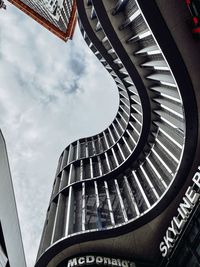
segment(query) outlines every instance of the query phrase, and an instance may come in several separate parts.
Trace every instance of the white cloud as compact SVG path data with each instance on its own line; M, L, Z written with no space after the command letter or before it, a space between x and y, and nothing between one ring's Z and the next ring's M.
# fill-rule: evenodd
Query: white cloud
M52 186L57 163L60 154L67 145L78 138L95 134L107 127L114 117L117 110L118 102L117 92L113 82L109 75L90 51L82 39L77 26L73 42L69 40L67 44L61 41L31 19L24 15L14 7L8 4L7 12L1 11L0 18L1 29L0 34L0 78L1 82L0 89L0 126L6 140L14 185L28 267L33 267L35 260Z

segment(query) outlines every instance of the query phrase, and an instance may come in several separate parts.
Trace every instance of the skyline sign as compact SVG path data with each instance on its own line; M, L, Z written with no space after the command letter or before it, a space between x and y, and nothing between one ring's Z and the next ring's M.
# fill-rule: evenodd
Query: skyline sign
M200 166L198 166L198 169L194 175L192 179L193 183L192 186L189 186L177 210L178 211L178 215L172 219L170 225L167 230L162 242L160 244L160 252L162 253L162 257L166 257L169 253L173 247L178 237L182 231L186 223L190 217L190 215L197 203L199 199L200 193Z

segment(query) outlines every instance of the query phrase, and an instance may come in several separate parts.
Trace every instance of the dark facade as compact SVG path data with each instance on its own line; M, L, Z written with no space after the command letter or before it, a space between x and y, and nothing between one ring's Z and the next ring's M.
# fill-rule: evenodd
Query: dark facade
M182 197L190 184L198 166L198 110L194 85L182 56L166 23L155 1L138 1L78 0L77 4L80 30L89 47L113 78L119 93L119 108L115 118L108 128L94 136L78 140L69 145L62 153L59 162L38 255L36 267L75 266L91 264L95 265L130 266L157 266L164 264L159 247L163 237L171 220L175 215ZM173 238L173 248L177 246Z
M6 148L5 141L1 132L0 133L0 152L1 150L0 157L0 267L26 267L25 259L20 230L16 206L13 189L8 160Z
M188 221L188 222L185 228L181 233L178 239L175 244L174 248L172 249L170 254L166 260L163 260L160 266L175 267L180 267L185 266L192 267L196 267L200 266L200 212L200 207L199 202L197 206L194 210Z

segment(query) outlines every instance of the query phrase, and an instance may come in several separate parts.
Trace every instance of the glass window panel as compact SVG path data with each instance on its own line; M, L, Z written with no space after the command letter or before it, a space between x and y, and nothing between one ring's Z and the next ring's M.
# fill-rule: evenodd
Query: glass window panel
M197 222L194 222L193 226L191 227L190 234L188 236L190 243L192 243L199 232L200 230L198 227ZM200 253L200 252L199 250L199 255ZM198 248L200 249L200 247Z
M82 158L86 157L86 146L85 142L84 142L80 144L80 157Z
M88 150L89 156L91 156L95 154L95 152L93 146L92 141L88 141L87 145L88 143Z
M115 153L118 161L120 165L123 161L123 159L120 151L119 150L118 146L115 146L114 150L115 148Z
M99 165L97 160L93 159L93 173L94 177L100 176L100 174Z
M150 203L151 204L152 204L157 200L155 195L152 189L146 179L142 171L139 169L137 173L139 180L140 183Z
M80 181L80 162L77 162L74 166L74 181Z
M113 144L112 138L111 137L109 133L106 133L106 135L109 146L112 146Z
M100 204L98 209L97 210L97 220L98 228L105 228L112 225L108 206L108 202L106 194L105 187L103 182L98 182L98 188L99 200Z
M106 141L105 140L104 136L102 136L101 139L101 143L103 151L107 149Z
M112 153L111 152L110 150L108 156L108 157L110 164L111 169L115 169L117 167L116 162Z
M99 154L100 152L100 147L98 138L94 140L94 143L96 154Z
M77 150L77 145L72 145L71 152L71 161L72 161L76 160Z
M84 161L83 164L83 179L87 179L91 177L90 168L90 162L88 161Z
M74 220L73 225L74 231L72 232L77 232L81 231L82 227L82 190L77 188L75 192L74 193Z
M140 189L134 179L134 177L130 176L132 177L128 177L129 184L135 200L138 208L141 214L143 212L147 209L147 206L140 190Z
M124 222L124 219L121 207L119 200L117 191L116 190L115 184L111 183L108 184L108 185L110 197L111 204L114 216L114 217L116 224L118 224Z
M115 141L119 140L118 139L118 137L116 131L113 126L110 126L111 132Z
M125 142L123 141L120 145L123 153L126 159L130 154L130 153L127 146Z
M107 162L105 156L102 156L101 159L102 170L103 174L107 173L109 171Z
M126 185L124 179L119 179L118 182L120 190L121 195L123 200L124 205L128 219L130 219L134 216L132 215L136 216L136 212L135 212L131 198Z
M94 186L95 185L91 186L91 185L86 187L86 194L85 198L86 202L86 224L85 226L87 231L89 229L94 229L98 228L97 223L97 213L96 198Z

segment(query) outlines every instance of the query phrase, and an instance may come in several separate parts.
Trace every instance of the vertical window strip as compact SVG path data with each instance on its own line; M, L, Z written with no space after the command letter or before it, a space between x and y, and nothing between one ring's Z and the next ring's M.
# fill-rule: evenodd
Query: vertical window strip
M104 183L106 194L108 205L110 217L112 226L115 226L114 214L113 213L111 202L109 193L108 186L106 181L104 181Z
M120 191L118 183L116 179L114 181L117 193L121 208L124 219L125 222L129 221L128 220L127 214L125 209L122 197Z
M82 183L82 231L85 231L86 217L86 201L85 197L86 199L85 190L85 183Z

